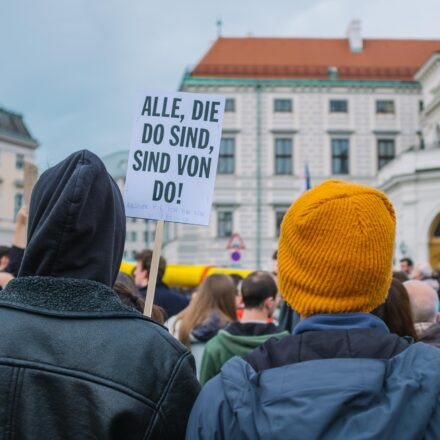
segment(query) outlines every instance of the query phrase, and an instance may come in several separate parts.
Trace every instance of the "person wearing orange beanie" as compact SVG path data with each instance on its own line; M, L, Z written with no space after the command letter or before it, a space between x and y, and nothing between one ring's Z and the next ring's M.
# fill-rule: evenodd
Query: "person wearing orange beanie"
M220 373L205 385L192 410L187 430L187 439L217 438L222 439L248 438L293 439L397 439L440 438L440 414L440 350L390 333L384 322L370 312L385 301L392 277L392 265L396 220L393 206L385 194L373 188L331 179L305 193L294 202L286 214L282 223L278 254L278 270L280 291L286 302L302 316L291 335L279 341L270 340L242 358L233 358L224 365Z
M385 301L392 276L392 262L395 233L395 216L393 207L385 195L379 191L372 188L334 180L330 180L307 192L292 205L286 214L282 223L278 254L279 278L280 289L284 298L294 310L304 316L321 313L369 312Z

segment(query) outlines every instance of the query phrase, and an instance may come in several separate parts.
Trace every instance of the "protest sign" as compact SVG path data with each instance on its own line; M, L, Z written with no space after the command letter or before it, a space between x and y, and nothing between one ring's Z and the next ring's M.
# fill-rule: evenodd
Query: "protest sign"
M125 206L127 216L158 220L144 311L144 315L151 316L164 225L164 221L177 222L199 225L208 225L209 221L220 146L222 125L224 110L224 96L184 93L142 93L137 100L135 117L125 185Z
M224 106L224 96L186 93L142 93L137 100L136 111L132 140L129 156L125 189L126 216L202 225L208 225L209 220L220 145Z

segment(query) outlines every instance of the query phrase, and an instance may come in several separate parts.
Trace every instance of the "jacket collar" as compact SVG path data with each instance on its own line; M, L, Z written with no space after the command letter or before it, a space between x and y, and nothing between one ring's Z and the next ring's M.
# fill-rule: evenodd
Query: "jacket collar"
M299 322L294 329L293 334L300 334L309 331L338 330L365 329L370 328L378 328L389 334L389 330L385 323L379 318L369 313L344 313L342 314L319 314L313 315Z
M221 321L219 316L214 312L210 316L205 322L195 327L192 331L192 336L196 338L197 341L206 342L214 337L218 332L224 325Z
M10 282L5 289L0 292L0 306L4 306L56 314L75 314L83 315L113 313L143 316L141 314L122 304L114 291L107 286L99 282L81 279L35 276L20 277Z
M235 321L226 326L224 330L233 335L238 336L259 336L264 335L281 333L282 331L272 323L262 322L245 322Z

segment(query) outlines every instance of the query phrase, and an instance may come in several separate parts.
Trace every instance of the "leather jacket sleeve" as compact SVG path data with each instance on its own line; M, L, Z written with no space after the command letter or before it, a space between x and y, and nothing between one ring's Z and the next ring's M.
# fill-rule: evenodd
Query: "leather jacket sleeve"
M176 439L184 439L189 416L194 403L200 391L200 385L196 378L194 358L190 352L186 352L179 360L176 365L165 390L160 405L156 422L152 428L151 436L146 436L146 438Z

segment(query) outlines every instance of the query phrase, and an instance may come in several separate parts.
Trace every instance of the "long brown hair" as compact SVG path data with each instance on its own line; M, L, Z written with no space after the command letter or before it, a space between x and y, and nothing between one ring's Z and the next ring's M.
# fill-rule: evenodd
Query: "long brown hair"
M176 317L172 331L175 332L176 325L179 321L178 339L183 343L189 347L191 345L190 338L190 334L193 329L204 322L214 313L219 317L221 327L225 325L229 322L236 319L236 308L235 303L236 287L231 277L224 274L214 274L207 277L198 288L191 301L188 307L179 313Z
M135 285L132 277L125 274L126 273L119 272L116 281L113 286L114 293L116 292L122 304L129 306L133 308L143 314L144 309L145 301L138 296L138 290ZM166 315L164 310L160 307L156 305L153 305L151 318L155 321L161 324L164 324Z
M409 336L416 340L417 338L412 315L410 302L408 293L404 285L397 279L393 278L388 292L388 296L385 303L373 310L372 313L382 319L388 327L391 332L401 336Z

